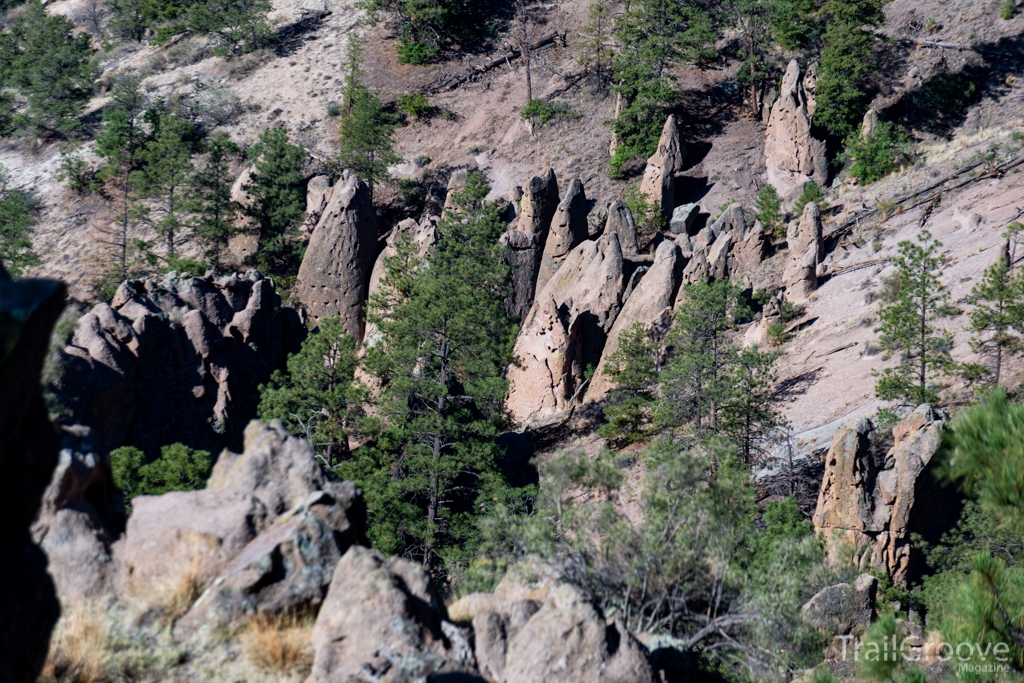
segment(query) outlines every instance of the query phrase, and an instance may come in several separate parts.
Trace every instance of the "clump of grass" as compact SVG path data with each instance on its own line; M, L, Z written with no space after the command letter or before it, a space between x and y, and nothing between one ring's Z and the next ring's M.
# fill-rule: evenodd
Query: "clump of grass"
M84 605L65 606L63 615L58 623L52 638L50 649L40 681L60 681L64 683L95 683L111 680L112 673L108 626L99 611Z
M241 637L241 643L250 660L257 667L266 671L283 673L290 672L306 672L312 666L313 654L310 639L311 619L292 612L278 615L258 614L249 618Z

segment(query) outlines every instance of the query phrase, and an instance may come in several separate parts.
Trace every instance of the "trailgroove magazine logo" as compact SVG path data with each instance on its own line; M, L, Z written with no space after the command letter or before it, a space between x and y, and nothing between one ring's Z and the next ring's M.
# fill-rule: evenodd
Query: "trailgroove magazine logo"
M956 662L959 672L980 673L1006 673L1010 672L1009 659L1010 649L1007 643L978 643L962 642L955 644L942 641L930 642L922 646L920 638L909 636L897 641L896 635L880 641L857 642L852 635L837 636L842 643L842 660L856 662L923 662L928 665L938 662Z

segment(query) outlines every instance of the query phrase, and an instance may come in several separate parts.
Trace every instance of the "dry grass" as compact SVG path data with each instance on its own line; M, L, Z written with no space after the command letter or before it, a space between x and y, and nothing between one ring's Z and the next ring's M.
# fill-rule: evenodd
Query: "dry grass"
M53 635L49 654L40 681L60 681L64 683L96 683L111 680L111 672L108 628L102 614L95 609L82 605L66 606Z
M310 638L312 619L291 612L280 615L258 614L249 618L241 637L242 644L251 662L260 669L282 673L306 673L313 663L313 654Z

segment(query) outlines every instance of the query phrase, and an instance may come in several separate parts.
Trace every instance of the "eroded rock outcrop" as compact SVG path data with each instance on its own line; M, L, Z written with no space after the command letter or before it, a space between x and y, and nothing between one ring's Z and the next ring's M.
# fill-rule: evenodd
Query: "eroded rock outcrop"
M57 467L43 497L43 503L38 516L32 527L33 538L46 553L58 594L65 604L77 604L111 594L115 588L116 570L112 546L125 528L125 512L122 494L114 486L108 456L92 446L87 427L76 426L66 429L62 440Z
M559 268L571 250L581 242L588 238L588 225L587 221L588 203L582 182L573 178L565 195L556 209L545 245L536 286L537 292L541 291L551 277Z
M615 199L609 206L603 234L616 234L618 238L623 254L628 256L635 255L638 250L638 236L634 220L628 206L620 199Z
M796 60L791 60L782 81L780 94L772 108L768 126L765 150L767 179L781 197L789 197L796 188L812 180L823 187L827 179L828 164L824 142L818 140L811 135L811 120L805 91L800 79L800 66ZM792 204L794 197L787 202L787 206Z
M873 619L878 581L874 576L865 573L859 576L852 584L842 583L826 587L814 595L802 608L802 618L805 622L829 636L840 636L854 633L860 635L867 629Z
M328 594L313 629L312 640L316 653L313 669L306 683L328 683L362 680L414 681L435 674L476 672L472 649L461 629L446 621L445 607L433 590L429 576L422 566L401 558L385 558L376 551L357 546L349 549L336 566Z
M258 389L300 344L305 332L294 309L283 308L272 282L255 271L242 275L201 278L171 274L161 279L150 278L122 283L110 305L99 304L79 319L70 344L61 351L61 369L53 390L69 421L91 427L91 442L102 452L130 442L153 456L162 446L180 441L215 453L225 446L240 447L243 428L256 415Z
M290 435L279 422L253 422L245 429L245 448L242 453L222 452L204 489L135 498L121 549L122 590L147 604L160 605L171 596L189 595L188 586L205 591L177 626L186 632L208 625L222 626L252 611L273 612L322 602L339 558L350 546L361 541L365 519L361 499L352 483L333 480L321 470L308 443Z
M340 316L346 330L358 341L362 340L365 326L363 307L366 301L370 278L377 255L376 215L371 202L369 187L347 170L332 190L331 199L313 232L298 273L295 291L297 298L314 318Z
M586 401L599 401L607 395L612 386L604 371L610 357L618 350L621 337L637 323L653 331L659 336L667 332L671 311L680 282L681 270L681 254L675 243L666 240L658 246L652 266L643 276L626 300L610 332L601 357L586 394Z
M675 115L670 115L665 122L656 151L648 160L640 186L640 192L648 196L666 218L671 216L674 208L675 180L676 174L682 171L687 149L680 138Z
M501 237L509 248L506 257L512 269L512 293L507 304L510 314L521 319L525 318L533 304L543 251L550 225L559 204L559 197L557 183L553 170L549 169L543 177L534 177L527 185L520 201L520 210L515 228L511 228Z
M816 530L825 536L832 554L838 554L843 543L851 546L857 553L862 568L872 567L888 571L894 582L905 584L911 569L911 532L916 531L932 537L941 532L931 528L957 506L945 503L945 514L929 508L929 501L919 497L935 483L930 464L940 445L945 416L924 404L894 430L895 446L883 456L874 452L872 442L874 426L867 418L852 419L843 424L836 433L826 457L825 472L813 520Z
M799 303L806 301L817 288L817 278L818 267L823 257L822 227L819 210L815 202L809 202L805 206L799 221L790 224L787 234L789 257L783 275L783 282L788 300Z
M310 179L307 185L307 194L305 228L311 232L318 223L320 218L331 200L333 190L329 176L320 175Z
M578 387L583 369L589 364L598 364L607 337L620 311L622 294L626 283L623 270L624 262L617 235L613 233L582 243L572 251L545 287L527 318L516 344L515 353L521 364L510 368L508 408L515 419L520 422L549 415L564 409Z
M38 512L58 461L59 436L49 421L41 390L40 377L52 330L64 307L66 291L62 283L45 280L11 280L0 264L0 385L3 389L0 393L0 509L4 521L0 528L0 680L16 683L34 683L41 672L50 641L50 636L60 612L53 581L47 573L47 556L33 541L29 529Z

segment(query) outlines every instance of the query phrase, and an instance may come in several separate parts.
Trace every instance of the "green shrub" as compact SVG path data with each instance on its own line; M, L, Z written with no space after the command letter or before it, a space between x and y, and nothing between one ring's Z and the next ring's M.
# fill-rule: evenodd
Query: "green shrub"
M864 184L870 184L899 169L900 162L907 158L911 150L911 142L905 131L890 122L880 122L870 136L863 136L860 130L846 139L846 151L843 156L849 163L849 175Z
M1016 9L1014 0L1006 0L1002 6L1001 6L999 14L1000 18L1007 21L1012 20L1016 13Z
M774 187L767 184L760 192L755 204L755 216L761 223L766 233L774 237L780 237L784 232L785 227L782 221L781 208L781 201Z
M398 107L401 112L416 119L420 119L427 118L433 109L426 97L421 93L406 93L399 96L397 100Z
M326 110L329 117L336 117L340 115L341 111L341 104L338 102L333 100L328 102Z
M824 198L824 194L816 182L810 181L805 187L795 203L793 209L793 215L798 216L802 215L804 209L807 203L812 202L817 203L819 210L824 208L828 205Z
M416 41L408 43L400 43L397 47L397 51L399 55L399 62L403 64L424 65L429 64L439 51L437 47L422 41Z
M562 117L568 113L567 108L561 105L547 102L537 99L531 99L527 103L521 110L522 118L533 122L540 126L544 125L551 121Z
M791 337L786 331L786 325L780 321L770 324L767 330L767 337L768 341L771 346L779 346L786 342Z
M146 465L144 452L133 446L125 446L112 450L110 454L111 469L115 485L122 491L129 500L139 495L158 495L171 491L197 490L204 488L211 469L211 457L209 452L190 448L179 442L162 448L160 457Z

